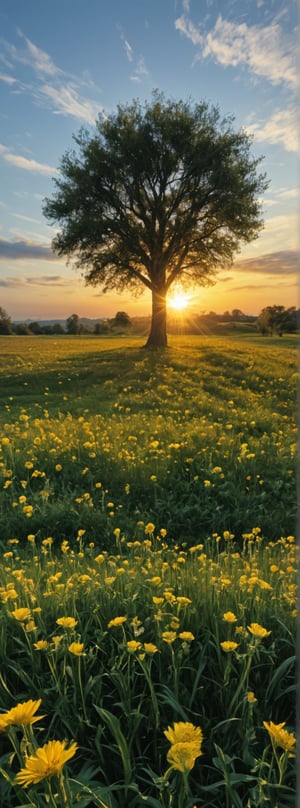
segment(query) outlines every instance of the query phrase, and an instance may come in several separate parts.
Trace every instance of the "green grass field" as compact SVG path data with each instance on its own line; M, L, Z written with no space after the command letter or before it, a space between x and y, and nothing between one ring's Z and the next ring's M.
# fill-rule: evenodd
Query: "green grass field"
M6 808L75 806L193 808L197 806L250 808L267 804L281 808L294 805L295 645L296 553L295 540L296 488L295 484L297 339L236 335L228 337L171 337L167 352L145 352L139 338L59 337L0 337L0 542L2 557L0 572L0 768L0 796ZM60 748L50 746L53 741L78 744L76 753ZM44 766L45 751L35 753L50 741L48 767Z

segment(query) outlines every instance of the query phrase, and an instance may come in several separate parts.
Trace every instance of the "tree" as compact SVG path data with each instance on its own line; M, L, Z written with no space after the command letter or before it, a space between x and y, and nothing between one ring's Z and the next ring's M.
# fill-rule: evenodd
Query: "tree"
M287 309L281 305L274 305L263 308L256 322L256 325L259 331L263 334L270 334L272 337L276 332L280 337L284 333L289 332L291 333L297 330L297 314L295 306Z
M53 197L45 200L43 211L48 220L62 227L51 245L59 255L75 259L75 266L82 269L87 284L100 285L103 291L128 289L137 294L148 289L152 295L152 320L147 346L158 347L167 345L166 298L171 286L180 280L180 286L211 285L217 269L231 262L240 244L256 238L262 226L260 215L260 196L267 186L265 175L256 173L261 158L255 159L250 155L251 139L243 130L235 132L232 127L233 117L221 119L219 109L204 102L193 104L189 102L167 100L156 90L151 103L142 106L137 100L126 106L119 105L116 112L106 117L100 113L92 135L83 128L74 139L80 152L67 151L62 158L59 177L54 180L56 190Z
M1 307L0 308L0 333L1 335L5 335L12 334L13 328L11 319L5 310Z
M131 323L131 319L127 313L122 311L119 311L111 321L111 326L117 328L126 329L130 327Z
M67 319L66 324L66 330L68 334L79 334L80 330L80 320L78 315L77 314L73 314Z

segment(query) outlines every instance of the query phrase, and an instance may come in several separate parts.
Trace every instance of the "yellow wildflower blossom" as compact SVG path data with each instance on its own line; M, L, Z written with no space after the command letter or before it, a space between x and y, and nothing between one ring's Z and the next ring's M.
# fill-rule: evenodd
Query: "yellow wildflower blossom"
M195 638L192 632L188 631L183 631L179 633L179 638L184 641L191 641L195 639Z
M68 648L69 652L76 656L81 656L83 652L84 647L84 643L74 642L68 646Z
M113 627L117 627L123 624L127 620L127 616L118 616L110 620L107 626L109 628Z
M286 751L293 752L296 743L296 739L293 733L291 733L284 729L286 722L278 724L273 723L272 721L268 722L264 721L263 724L265 728L268 732L272 743L274 746L278 746Z
M229 623L233 623L237 622L237 618L233 612L229 611L223 614L223 620Z
M21 726L27 726L32 724L44 717L45 716L35 716L36 711L39 709L41 703L41 699L35 701L29 700L25 702L17 704L16 706L12 708L5 714L5 718L6 726L14 725Z
M65 763L73 757L77 750L77 745L74 741L68 749L66 749L66 741L51 740L42 747L37 748L35 753L27 758L25 767L16 775L16 782L26 788L31 784L35 784L51 776L60 774Z
M251 623L250 626L246 626L252 635L259 638L263 638L268 636L272 633L257 623Z
M238 648L238 643L237 643L233 641L223 641L225 642L221 642L220 645L224 652L230 652L236 650L237 646Z
M49 646L49 645L48 641L44 640L41 640L34 643L34 648L37 650L46 650Z
M167 755L167 759L174 770L187 774L195 765L196 758L202 755L200 748L192 742L180 742L171 746Z
M134 640L132 640L127 642L127 647L130 652L134 652L133 653L142 648L142 643L138 641Z
M164 731L164 734L172 746L178 743L195 743L200 749L203 738L203 734L201 728L192 724L191 722L175 722L172 727L168 725L168 729Z
M144 651L145 649L146 653L153 654L159 651L156 645L152 643L144 643Z
M176 639L177 635L175 631L164 631L162 634L162 640L167 643L170 644Z
M22 608L15 609L11 614L17 621L23 622L30 619L31 615L30 609L26 607Z
M56 623L64 628L67 628L72 629L76 626L78 621L74 620L76 619L72 617L61 617L56 620Z

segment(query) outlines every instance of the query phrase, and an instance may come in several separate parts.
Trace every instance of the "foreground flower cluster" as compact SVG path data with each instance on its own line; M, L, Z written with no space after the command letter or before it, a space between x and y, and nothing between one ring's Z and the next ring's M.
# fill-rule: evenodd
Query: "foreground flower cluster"
M0 689L0 730L16 746L16 729L21 728L25 736L20 746L20 768L9 775L13 787L34 788L45 781L53 805L75 805L76 788L89 799L80 777L82 750L86 748L93 768L91 806L121 780L130 792L136 788L147 805L147 795L163 806L169 792L170 805L185 808L194 798L220 791L216 806L231 795L230 770L242 799L251 796L253 806L262 804L275 787L293 793L294 751L293 651L296 610L296 547L293 535L266 544L257 526L244 535L241 549L232 535L210 536L202 543L188 548L169 547L165 528L157 530L154 523L138 524L138 538L128 541L119 529L115 531L116 551L110 554L94 546L83 531L67 544L62 542L60 553L52 554L52 543L29 538L24 549L13 539L14 556L5 550L0 575L0 599L2 603L2 624L8 628L0 644L2 681L8 689ZM149 771L146 790L138 760L141 743L149 750L142 766ZM20 677L25 678L32 698L24 702L18 698ZM248 769L246 778L234 769L238 759ZM224 769L224 786L218 785L218 767ZM68 762L73 768L75 780L64 769ZM8 690L16 703L7 709ZM164 774L160 771L163 757L169 765ZM139 710L147 717L147 725L140 723ZM56 701L56 719L49 722ZM39 714L41 699L43 693L43 714ZM55 803L55 788L61 801ZM43 718L43 729L35 726ZM36 736L42 735L44 743L39 743Z

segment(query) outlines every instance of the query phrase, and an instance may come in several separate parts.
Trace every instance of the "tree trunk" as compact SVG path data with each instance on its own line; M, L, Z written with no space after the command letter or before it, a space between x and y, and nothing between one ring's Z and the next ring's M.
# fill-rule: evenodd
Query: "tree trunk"
M145 348L156 348L167 347L167 321L166 300L166 296L165 292L158 292L155 290L152 291L152 318L149 336Z

